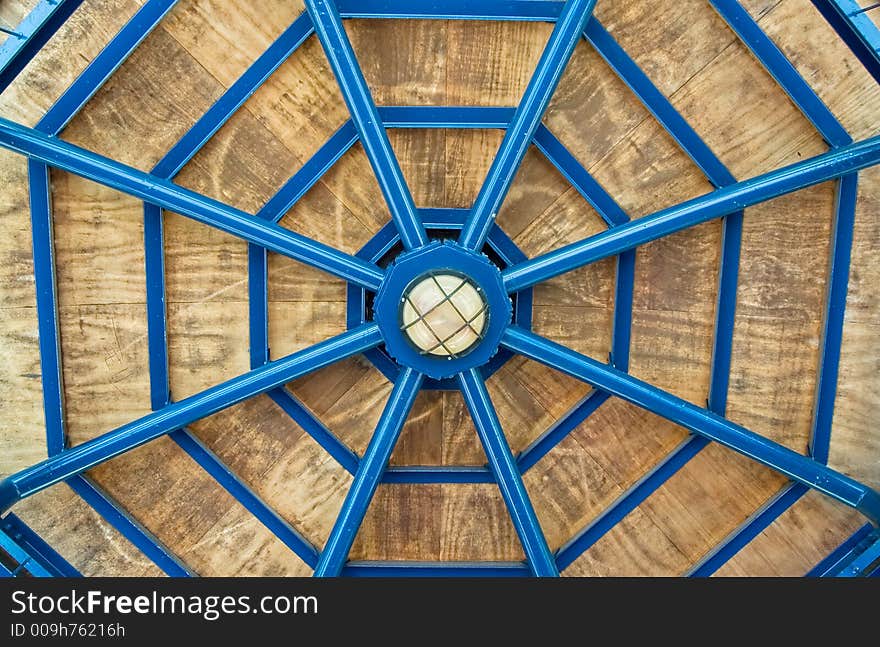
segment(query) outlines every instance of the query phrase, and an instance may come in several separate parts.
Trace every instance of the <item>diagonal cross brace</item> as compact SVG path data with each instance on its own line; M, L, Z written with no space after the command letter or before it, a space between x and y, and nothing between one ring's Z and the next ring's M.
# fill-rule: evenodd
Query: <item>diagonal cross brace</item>
M374 347L381 343L381 336L377 324L369 323L278 360L269 363L163 408L34 465L0 481L0 514L24 498L129 451L145 443L254 396L270 390L336 362Z
M512 325L507 331L501 344L513 351L558 370L665 418L700 435L722 444L748 457L809 487L817 490L854 508L876 523L880 520L880 493L812 459L757 434L707 410L703 409L627 374L563 346Z
M274 224L262 221L250 214L119 162L0 117L0 146L96 182L204 223L260 246L327 272L370 290L378 290L384 271L372 264Z
M552 251L509 268L502 273L507 291L512 293L589 264L613 256L692 226L742 210L747 207L878 164L880 160L880 135L861 141L720 189Z

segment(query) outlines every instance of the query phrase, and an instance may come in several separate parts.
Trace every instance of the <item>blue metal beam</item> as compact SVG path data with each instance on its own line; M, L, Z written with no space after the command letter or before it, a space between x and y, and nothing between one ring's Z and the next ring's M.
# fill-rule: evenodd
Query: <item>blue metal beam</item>
M63 394L63 377L61 365L54 254L54 244L48 167L41 163L28 160L28 170L35 286L42 387L48 454L53 455L63 451L65 444L65 426Z
M596 0L568 0L565 4L521 101L517 108L474 204L472 212L463 229L459 240L460 244L469 249L481 249L493 222L506 196L563 73L595 5Z
M518 329L514 326L508 329L501 344L511 350L563 372L663 417L696 433L722 444L803 484L851 506L873 521L880 520L880 493L822 464L752 432L709 411L698 407L629 375L532 333Z
M41 0L18 25L8 39L0 45L0 94L4 91L81 4L83 0Z
M378 267L274 224L263 222L240 210L183 188L169 181L146 173L5 119L0 119L0 146L78 175L181 214L330 273L371 290L377 290L384 274Z
M707 445L710 441L700 436L692 436L683 442L651 470L625 492L557 551L556 560L560 570L566 569L580 556L636 508Z
M0 511L4 511L19 500L113 458L147 442L251 397L270 390L345 358L376 346L382 341L377 324L368 324L342 334L210 388L95 438L10 476L0 482Z
M343 18L431 19L452 20L538 21L551 22L559 18L564 2L556 0L422 0L416 3L410 0L337 0L337 6Z
M172 439L201 467L217 481L225 490L308 565L314 567L318 556L317 549L283 518L266 504L258 495L235 474L206 446L199 439L186 429L179 429L171 434Z
M831 146L838 147L852 143L851 137L782 52L764 32L737 0L709 0L713 7L772 76L795 104Z
M513 292L605 258L615 255L694 225L738 211L750 206L880 163L880 136L876 136L714 191L708 194L660 211L542 255L508 269L503 274L508 291Z
M875 530L873 524L867 523L860 528L809 571L805 575L805 577L832 577L836 575L843 569L845 565L851 562L854 555L862 544Z
M196 575L183 562L148 530L129 514L123 510L105 493L84 476L77 475L67 480L67 484L108 523L118 531L150 560L169 576L183 577Z
M178 0L148 0L144 4L122 29L92 61L75 81L49 110L37 125L37 129L48 134L55 134L59 133L144 39L175 4Z
M426 577L528 577L530 573L529 568L524 563L510 562L436 562L380 561L349 561L343 570L341 575L355 577L405 577L409 578Z
M428 243L427 234L418 216L414 202L375 105L345 30L334 0L305 0L305 4L335 76L377 180L387 203L393 220L398 229L405 249L412 249Z
M486 106L379 106L378 112L386 128L416 129L431 128L472 129L506 129L514 116L515 108Z
M791 483L787 485L716 546L694 566L689 570L688 577L707 577L712 575L725 564L744 547L774 522L778 517L792 506L807 492L808 488L800 483Z
M811 455L820 462L827 463L829 457L834 407L836 396L850 266L858 187L857 174L841 177L837 187L826 294L826 307L822 335L810 443Z
M0 520L0 532L5 532L9 537L26 551L30 557L38 562L55 577L81 577L81 573L26 524L14 514L9 513Z
M513 457L482 378L476 368L459 374L460 387L488 460L524 550L527 562L533 574L540 577L552 577L560 575Z
M872 76L880 84L880 31L867 14L854 0L811 0L815 6Z
M422 384L423 375L409 368L403 368L394 387L361 462L314 571L314 576L321 577L340 575L347 559L348 554L387 465L400 434Z

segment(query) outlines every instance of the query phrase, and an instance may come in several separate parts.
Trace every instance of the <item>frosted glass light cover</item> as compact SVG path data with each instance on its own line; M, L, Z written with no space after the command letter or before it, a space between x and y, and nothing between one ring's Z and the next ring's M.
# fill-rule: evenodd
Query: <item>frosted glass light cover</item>
M487 322L486 304L481 294L468 279L455 274L436 274L424 278L413 285L405 295L401 316L401 328L416 347L426 354L438 356L457 356L463 354L479 341Z

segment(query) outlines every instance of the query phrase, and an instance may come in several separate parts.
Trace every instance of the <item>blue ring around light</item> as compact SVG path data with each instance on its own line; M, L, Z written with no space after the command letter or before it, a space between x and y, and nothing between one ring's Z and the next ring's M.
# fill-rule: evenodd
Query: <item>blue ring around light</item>
M486 365L498 351L501 339L512 318L512 302L505 289L499 269L483 254L466 249L452 241L434 241L426 245L398 256L389 268L375 299L373 310L374 318L383 336L388 354L400 365L412 368L436 380L450 379L461 372ZM481 341L465 354L457 357L438 357L426 355L415 347L400 326L400 302L413 283L433 271L440 273L449 270L461 274L479 288L487 304L488 320Z
M440 230L460 230L468 213L468 209L444 208L423 208L418 211L428 232ZM399 235L390 221L369 240L355 256L371 262L379 262L399 243ZM506 233L498 225L492 225L486 245L501 260L502 268L527 260L526 256ZM365 290L349 284L347 290L346 324L349 329L362 324L367 320L367 294ZM530 330L532 325L532 287L515 294L512 319L517 326ZM389 381L395 382L401 368L382 347L367 351L364 355ZM502 348L480 369L485 380L492 375L514 356L512 352ZM426 377L422 389L458 391L458 383L454 378L438 379Z

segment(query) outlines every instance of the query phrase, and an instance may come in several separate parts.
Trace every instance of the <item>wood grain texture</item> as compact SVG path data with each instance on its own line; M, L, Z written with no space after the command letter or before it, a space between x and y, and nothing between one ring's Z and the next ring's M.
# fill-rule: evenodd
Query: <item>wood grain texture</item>
M863 517L848 508L814 492L809 492L754 539L717 572L716 576L727 576L800 577L808 572L866 522Z
M84 576L153 577L162 576L163 572L148 559L121 534L110 525L66 485L57 485L24 501L16 507L15 513L56 550Z
M148 411L141 205L137 201L63 173L52 173L68 424L75 444ZM729 412L730 418L799 451L806 450L822 316L833 194L825 184L746 211ZM824 142L706 2L662 0L656 3L599 3L599 18L738 178L744 178L825 150ZM302 10L300 3L182 0L63 133L66 139L147 170ZM346 26L378 104L513 105L519 100L550 31L550 25L429 21L348 21ZM316 38L311 37L178 175L182 185L255 213L349 116ZM166 438L93 470L92 476L201 575L308 575L307 567ZM586 42L580 43L544 121L634 219L711 190L703 175ZM710 446L578 559L567 575L681 575L779 489L781 477L723 448ZM171 394L176 400L248 369L246 244L175 214L165 214ZM638 250L633 325L632 373L702 406L708 389L721 229L717 221L660 240ZM551 547L566 542L686 437L684 430L621 401L610 400L524 476ZM259 397L194 424L192 431L288 522L320 547L328 535L352 478L267 397ZM351 553L357 559L522 559L522 551L496 485L381 485ZM0 377L0 473L10 472L44 455L24 161L0 151L0 320L6 370ZM877 296L879 174L863 172L830 464L870 483L880 484L876 441L879 304ZM744 3L856 138L877 133L880 91L806 0L754 0ZM418 206L471 207L502 138L500 131L392 130L391 141ZM280 220L282 226L354 253L390 218L364 151L358 144ZM529 257L605 230L600 218L536 150L530 150L497 220ZM141 3L121 0L95 0L85 5L0 100L0 114L31 125ZM277 358L344 330L344 282L272 253L268 256L270 357ZM718 574L799 574L861 523L858 516L811 493L767 529ZM554 280L535 289L534 329L602 361L609 354L615 265L607 260ZM157 571L62 486L20 505L21 514L89 574L151 574ZM363 453L391 389L389 381L359 356L296 381L288 388L354 451ZM590 391L588 386L517 357L487 382L512 451L520 451ZM463 401L458 393L421 393L392 456L396 465L484 465L486 459Z

